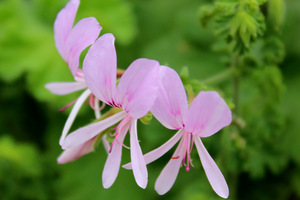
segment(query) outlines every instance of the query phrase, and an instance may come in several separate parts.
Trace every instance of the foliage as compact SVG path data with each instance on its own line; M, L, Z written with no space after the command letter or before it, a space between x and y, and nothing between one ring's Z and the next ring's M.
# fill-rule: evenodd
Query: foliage
M298 121L300 110L299 102L300 72L298 65L300 56L300 44L298 38L300 31L298 24L300 2L279 0L217 0L213 2L204 0L188 0L183 2L179 0L149 1L127 0L99 1L87 0L81 2L77 19L94 15L103 27L102 33L111 32L115 34L116 38L119 67L127 66L134 58L143 57L155 59L179 72L189 97L195 95L202 90L217 90L224 98L234 113L234 120L231 126L210 138L204 138L203 142L223 172L230 188L230 199L299 199L300 166L299 125ZM0 5L0 85L1 89L0 102L1 106L0 121L0 187L1 199L133 199L218 199L211 189L195 154L192 155L195 166L190 172L181 171L173 189L164 196L157 196L153 187L155 180L171 154L148 166L149 174L149 184L146 190L141 190L135 183L131 171L121 169L119 178L110 190L104 190L101 185L101 173L107 155L100 145L95 152L69 164L57 166L56 158L61 151L58 142L68 110L57 114L57 110L76 98L77 94L64 97L53 95L44 89L44 84L49 82L73 80L67 67L60 57L55 48L53 37L53 23L57 13L68 0L1 0ZM144 154L162 144L172 136L173 132L165 129L153 118L149 115L139 124L141 145ZM92 121L91 111L84 109L80 114L74 125L73 130ZM129 151L125 151L124 163L129 160Z

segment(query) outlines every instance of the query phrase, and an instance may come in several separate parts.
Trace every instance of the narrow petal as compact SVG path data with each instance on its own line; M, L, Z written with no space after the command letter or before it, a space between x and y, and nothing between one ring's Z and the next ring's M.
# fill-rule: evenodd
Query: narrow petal
M68 162L71 162L89 153L94 151L94 144L95 138L92 138L92 139L84 143L74 147L66 149L59 157L57 160L58 163L60 164L64 164Z
M99 26L99 25L98 21L93 17L88 17L90 18L85 18L79 21L74 27L70 33L66 41L66 45L68 49L68 55L67 62L69 66L70 70L74 77L76 75L77 69L79 66L79 58L82 51L90 45L93 44L99 35L101 29L103 28Z
M86 83L84 82L52 82L54 83L49 83L45 85L45 88L49 90L51 93L59 95L64 95L72 93L76 91L82 90L83 89L87 87Z
M122 108L128 112L130 116L136 119L140 118L147 114L151 108L155 100L158 87L159 73L159 67L160 67L158 62L154 60L144 59L137 59L132 63L124 73L121 78L117 89L118 95L118 101L122 106Z
M139 144L137 136L137 120L133 120L131 125L130 128L130 145L131 149L130 151L132 164L133 172L135 179L137 183L141 188L145 189L147 185L148 179L148 174L145 161Z
M106 138L106 134L102 136L102 140L104 148L107 153L109 153L110 148L110 144Z
M91 93L92 92L88 89L84 91L77 100L72 109L71 113L70 113L66 122L64 126L62 134L60 138L59 144L62 145L66 136L70 129L82 105Z
M108 33L103 35L92 45L87 54L83 62L83 69L85 78L88 86L94 95L99 99L107 104L112 104L115 95L116 85L116 68L117 64L116 57L116 52L114 44L115 39L113 35Z
M195 144L202 164L207 177L211 185L214 190L220 197L224 198L228 198L229 194L229 190L225 179L220 170L216 164L207 151L202 142L198 136L194 136L195 140Z
M61 55L66 62L69 54L67 46L65 44L66 40L72 29L72 28L77 11L80 1L78 0L70 0L68 4L59 12L54 23L54 35L56 47Z
M109 188L114 182L115 181L119 171L120 167L121 160L122 150L123 141L128 130L130 125L130 123L127 123L119 134L117 138L117 141L113 144L111 152L109 154L104 167L102 177L103 187L105 188Z
M157 97L151 111L156 118L166 127L170 129L176 129L183 128L185 121L186 114L188 107L188 103L184 87L178 74L172 69L168 67L161 66L160 71L160 84L158 92Z
M154 150L144 155L144 158L146 165L156 160L162 156L172 148L178 141L182 136L184 132L184 130L179 130L174 136L161 146ZM128 169L132 169L132 164L130 163L127 164L122 166L123 168Z
M188 111L187 116L186 131L198 136L203 137L207 137L212 135L217 132L224 127L229 125L232 120L232 115L231 111L224 100L221 98L217 92L209 91L210 92L201 91L197 96L192 102Z
M102 131L110 127L115 124L121 120L125 117L127 113L124 111L122 111L110 117L90 125L81 128L69 134L65 139L62 145L62 148L65 149L76 146L85 142L89 140L94 137Z
M169 191L175 182L176 179L180 168L183 157L183 150L181 153L180 151L182 143L182 139L172 157L177 157L179 154L179 158L174 159L170 159L170 160L166 166L164 168L157 179L155 185L155 190L156 190L158 194L162 195Z

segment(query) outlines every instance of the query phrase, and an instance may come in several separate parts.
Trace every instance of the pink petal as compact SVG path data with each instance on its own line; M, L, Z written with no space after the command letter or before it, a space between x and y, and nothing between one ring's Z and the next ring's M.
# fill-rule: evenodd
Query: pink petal
M156 160L162 156L172 148L178 141L182 136L184 132L184 130L179 130L174 136L161 146L154 150L144 155L144 159L146 164L148 164ZM123 168L128 169L132 169L132 164L130 163L127 164L122 166Z
M174 159L170 159L170 160L166 166L164 168L157 179L155 185L155 190L156 190L158 194L162 195L169 191L175 182L176 179L182 162L183 156L183 152L185 151L180 152L180 151L182 144L182 139L172 157L177 157L179 154L179 158Z
M119 171L120 167L121 160L122 150L123 141L129 128L130 124L131 123L127 123L119 134L117 138L117 141L113 144L111 152L109 154L104 167L102 177L103 187L105 188L109 188L114 182L115 181Z
M132 63L124 73L120 80L119 84L117 88L118 96L118 101L122 106L122 108L128 112L130 116L136 119L140 118L147 114L151 108L153 104L156 97L156 93L158 88L159 72L159 67L160 67L158 62L154 60L144 59L138 59L132 62Z
M84 82L52 82L54 83L49 83L45 85L45 88L48 89L51 93L59 95L64 95L69 94L73 92L81 90L87 87L86 83Z
M97 98L106 103L111 105L113 101L115 95L116 85L116 68L117 64L116 57L116 52L114 44L115 39L113 35L108 33L103 35L92 45L87 54L84 60L83 65L83 69L85 78L88 86L92 92Z
M92 138L92 139L84 143L74 147L66 149L59 157L57 160L58 163L60 164L64 164L68 162L71 162L89 153L94 151L94 144L95 138Z
M68 55L69 53L65 44L66 41L72 29L72 28L77 11L80 1L78 0L70 0L68 4L59 12L54 23L54 35L56 47L61 55L65 61L67 61Z
M186 131L198 136L203 137L207 137L217 132L224 127L229 125L232 120L232 115L230 110L225 101L221 98L217 92L209 91L210 92L201 91L191 104L187 114Z
M225 179L220 170L216 164L207 151L199 137L195 136L194 135L195 141L195 143L199 156L207 177L211 185L214 190L220 197L224 198L228 198L229 194L229 190Z
M130 129L130 145L131 149L130 151L132 164L133 172L135 179L137 183L141 188L145 189L147 185L148 179L148 174L145 161L139 144L137 136L137 120L133 120Z
M79 21L74 27L70 33L66 41L66 44L68 52L68 56L67 60L66 60L73 75L74 76L76 75L77 69L79 66L79 58L82 51L90 45L93 44L99 35L100 31L103 27L100 27L98 22L95 18L91 17L87 18L85 18Z
M184 87L178 74L172 69L168 67L161 66L160 71L160 78L161 82L158 92L157 97L151 111L156 118L166 127L170 129L176 129L183 128L185 121L186 114L188 107L188 103Z
M102 131L110 127L115 124L121 120L125 117L127 113L124 111L122 111L110 117L90 125L81 128L73 132L66 137L62 145L62 148L65 149L73 147L81 144L89 140L94 137Z

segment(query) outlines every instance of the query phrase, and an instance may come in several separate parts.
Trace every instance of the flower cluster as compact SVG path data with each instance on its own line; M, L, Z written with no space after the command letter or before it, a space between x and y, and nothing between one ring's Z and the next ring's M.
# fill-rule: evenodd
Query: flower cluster
M148 180L147 164L154 161L163 155L179 142L177 147L172 157L157 179L155 186L156 191L162 195L169 191L174 183L181 166L185 166L187 172L193 164L190 154L195 144L197 150L206 175L212 187L219 196L227 198L229 194L228 186L221 172L203 145L201 138L210 136L231 123L232 117L231 112L224 100L215 91L201 91L189 105L184 87L178 74L171 68L160 65L158 61L142 58L134 60L117 81L117 58L113 34L109 33L103 35L98 38L101 28L97 20L93 17L82 19L73 27L74 20L79 4L79 0L71 0L58 14L54 26L56 46L61 56L67 63L74 78L75 82L52 83L47 84L46 88L55 94L64 95L79 90L86 89L74 103L74 106L67 120L60 139L60 144L64 150L58 159L58 163L64 163L72 161L94 150L94 144L101 138L108 155L103 171L102 180L104 188L109 188L117 178L121 163L123 142L126 134L130 132L130 149L131 163L122 166L127 169L132 169L136 183L142 188L146 188ZM137 129L137 120L145 116L150 111L159 122L168 129L179 130L172 138L160 147L144 155L139 144ZM89 97L89 103L95 111L97 121L68 134L71 126L81 106ZM116 125L113 142L110 144L102 132ZM99 100L103 105L112 106L110 113L100 118ZM82 71L79 67L79 58L82 51L91 45L83 61Z

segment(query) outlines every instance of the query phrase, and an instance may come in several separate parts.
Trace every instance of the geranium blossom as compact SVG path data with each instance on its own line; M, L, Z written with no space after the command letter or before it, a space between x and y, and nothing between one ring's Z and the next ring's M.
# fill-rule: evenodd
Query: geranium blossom
M123 110L110 117L79 129L67 136L62 147L66 149L81 145L98 135L102 131L121 121L116 128L115 138L111 145L110 152L104 167L102 178L104 188L108 188L114 183L119 171L121 160L123 141L128 131L130 132L130 150L133 172L136 182L140 187L145 188L148 181L148 175L146 166L138 140L137 133L137 120L147 114L155 101L158 84L159 69L160 65L157 61L146 59L138 59L132 62L121 78L116 87L116 68L117 70L116 53L114 43L115 37L111 34L104 34L90 48L83 62L83 69L87 84L94 95L100 100L113 107L121 108Z
M79 58L82 51L90 45L93 44L99 35L102 28L94 17L85 18L81 20L73 27L74 22L80 1L78 0L71 0L58 14L54 23L54 36L56 47L61 56L67 63L75 81L71 82L55 82L46 84L45 87L51 92L58 95L65 95L79 90L86 89L73 103L75 103L63 129L60 141L60 145L69 131L72 124L79 110L88 97L92 95L90 90L87 87L83 73L81 69L79 69ZM83 146L79 146L75 148L66 150L58 159L59 164L75 160L79 155L88 153L87 149L92 150L92 143L91 141ZM90 102L93 107L98 105L98 100L94 100L96 101ZM107 143L105 136L103 139L104 143ZM89 144L89 148L87 148L87 144ZM68 104L65 108L69 106Z
M161 85L160 85L156 100L151 111L156 118L166 127L170 129L179 130L170 140L160 147L144 155L146 164L150 163L162 156L168 151L180 140L179 144L176 149L172 157L160 174L156 182L155 187L156 191L162 195L169 191L175 181L181 165L184 165L188 172L193 165L190 155L194 143L196 147L203 167L207 177L212 187L218 195L224 198L228 198L229 192L228 187L224 178L221 172L205 148L200 138L210 136L214 134L224 127L230 125L232 118L231 112L227 105L217 92L200 92L197 96L191 103L190 107L188 108L186 93L179 77L175 71L167 67L162 66L160 72ZM124 168L131 169L131 163L124 166Z

